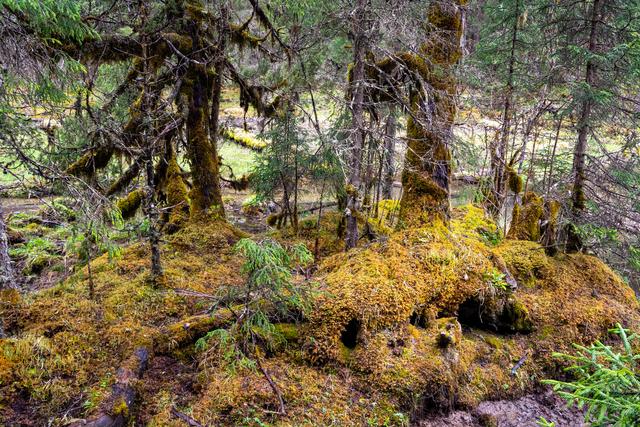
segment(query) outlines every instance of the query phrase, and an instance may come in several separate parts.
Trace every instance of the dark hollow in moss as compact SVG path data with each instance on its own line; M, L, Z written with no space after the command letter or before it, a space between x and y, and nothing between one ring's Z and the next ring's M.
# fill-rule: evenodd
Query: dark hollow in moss
M356 348L358 335L360 331L361 326L360 321L356 319L351 319L344 329L341 334L340 340L347 348L352 349Z
M409 321L410 324L414 326L422 328L426 328L427 326L427 319L422 315L415 311L411 314Z
M521 304L516 301L508 299L497 313L491 312L481 301L476 298L470 298L462 303L459 307L458 312L458 320L460 324L469 327L502 334L525 333L530 333L533 329L526 310Z

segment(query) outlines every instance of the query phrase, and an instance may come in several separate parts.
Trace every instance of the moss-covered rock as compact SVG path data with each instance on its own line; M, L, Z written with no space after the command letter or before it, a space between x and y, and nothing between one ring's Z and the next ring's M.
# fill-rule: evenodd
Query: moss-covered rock
M396 396L407 394L430 396L442 405L451 400L471 405L481 400L515 395L535 385L535 378L553 374L558 364L550 355L554 351L569 351L571 342L586 343L608 334L608 328L620 320L640 327L637 302L631 289L598 259L582 255L568 256L561 260L548 257L538 242L506 240L496 246L488 244L479 230L495 228L477 207L466 207L461 211L454 211L450 228L435 220L430 226L397 232L383 245L375 244L366 249L333 256L325 261L319 276L325 292L318 300L306 331L306 357L313 363L337 363L359 371L372 390L393 390ZM521 286L499 288L486 279L486 271L511 271ZM533 359L512 375L509 370L523 357ZM452 325L463 324L460 332Z

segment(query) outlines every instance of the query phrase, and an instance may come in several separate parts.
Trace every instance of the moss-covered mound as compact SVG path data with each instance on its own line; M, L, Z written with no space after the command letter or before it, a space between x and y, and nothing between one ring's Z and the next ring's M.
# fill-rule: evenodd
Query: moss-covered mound
M167 282L161 290L148 285L148 249L135 244L113 263L102 257L92 263L96 299L90 300L86 268L61 285L20 299L15 293L3 293L0 308L11 338L0 340L0 422L65 425L74 418L88 418L105 412L112 387L137 347L152 349L146 369L135 385L137 402L124 408L137 425L182 426L189 418L203 425L353 426L370 425L402 425L433 410L474 406L486 399L515 397L533 389L540 379L556 375L560 367L551 352L569 350L572 342L587 343L607 336L607 329L617 321L637 330L640 325L639 306L634 294L611 270L596 258L579 254L548 257L537 243L500 239L500 233L479 209L471 206L454 211L450 226L435 221L431 226L395 232L388 239L357 250L326 257L312 279L321 289L308 320L298 325L278 324L284 341L261 352L262 368L226 363L219 348L195 348L197 338L222 325L229 313L218 310L207 324L199 314L214 304L199 293L212 294L222 285L242 285L239 257L231 250L240 233L222 222L192 225L169 237L162 250ZM275 382L285 402L286 415L277 415L278 400L267 378Z
M485 399L509 397L533 386L543 375L553 375L557 368L552 351L569 351L571 343L586 343L607 336L607 331L617 322L637 328L640 323L637 301L631 289L600 260L583 254L549 258L538 244L526 241L506 240L494 246L486 237L497 231L478 208L467 207L456 212L449 228L438 222L426 227L395 233L385 244L375 244L356 253L340 254L326 261L319 275L325 291L307 327L305 348L307 357L313 364L336 363L358 372L373 390L387 390L398 398L397 403L407 403L410 395L440 407L452 403L471 406Z

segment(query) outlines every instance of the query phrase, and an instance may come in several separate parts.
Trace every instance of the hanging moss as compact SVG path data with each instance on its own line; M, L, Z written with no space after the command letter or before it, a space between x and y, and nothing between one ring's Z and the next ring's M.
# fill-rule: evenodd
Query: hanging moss
M517 173L513 167L508 167L507 169L509 189L515 194L519 194L523 191L524 187L524 180L522 176Z

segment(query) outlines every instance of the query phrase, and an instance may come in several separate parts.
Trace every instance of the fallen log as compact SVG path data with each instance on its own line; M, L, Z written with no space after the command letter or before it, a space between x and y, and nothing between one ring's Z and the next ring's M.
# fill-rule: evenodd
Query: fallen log
M95 427L120 427L128 425L128 421L133 413L133 409L137 398L136 383L141 379L149 364L150 352L146 347L139 347L134 352L117 371L116 376L116 382L112 385L111 394L101 406L103 408L97 416L89 420L84 420L75 422L69 425L69 427L78 427L82 426Z
M155 341L155 350L156 354L166 354L175 349L181 348L194 342L205 335L212 330L224 327L230 324L235 318L231 310L224 308L218 310L212 314L202 314L189 317L162 329L161 333Z
M94 417L87 420L81 420L70 423L66 427L122 427L128 425L130 420L134 417L138 398L137 384L142 378L149 365L153 355L162 355L191 344L211 331L228 325L235 319L231 309L223 308L212 314L203 314L191 316L181 320L162 329L150 345L137 348L131 356L121 365L116 374L116 382L112 385L110 395L102 402L100 412Z

